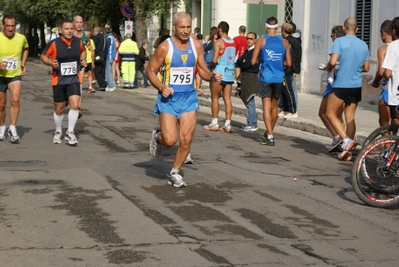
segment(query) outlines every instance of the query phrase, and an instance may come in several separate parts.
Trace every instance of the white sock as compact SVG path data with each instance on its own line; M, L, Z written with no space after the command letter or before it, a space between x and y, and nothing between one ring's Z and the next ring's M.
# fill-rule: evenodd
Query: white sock
M211 123L215 125L216 124L218 124L218 118L212 118L212 122Z
M62 130L62 126L63 116L64 116L63 114L59 115L57 115L54 111L53 116L56 128L56 132L60 132L61 134Z
M10 124L9 129L12 133L16 133L16 129L15 125L11 125Z
M170 170L170 175L172 175L174 173L178 174L179 172L180 171L174 168L172 168L171 172Z
M225 126L229 126L231 124L231 120L226 120L225 122Z
M273 135L267 135L268 137L268 139L270 139L274 138Z
M74 130L74 128L78 119L79 113L79 111L77 110L70 109L68 115L68 132L73 132Z

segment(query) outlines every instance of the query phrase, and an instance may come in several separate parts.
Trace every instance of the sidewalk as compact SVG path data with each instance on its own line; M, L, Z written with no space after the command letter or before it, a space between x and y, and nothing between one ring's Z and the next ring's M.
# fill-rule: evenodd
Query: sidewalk
M318 115L318 112L322 96L313 94L299 93L298 96L298 118L286 119L282 117L278 118L277 124L284 127L296 129L315 134L328 137L330 136L330 134L322 122ZM369 134L375 129L379 127L377 105L372 105L365 102L360 102L356 112L357 138L358 142L362 143ZM232 96L233 108L233 121L235 115L246 117L246 108L241 99L235 96ZM211 106L210 93L209 87L203 87L204 94L199 99L199 105L209 107ZM260 98L256 97L256 103L259 123L263 124L262 104ZM155 96L158 92L149 86L150 90L142 88L135 89L134 92L147 95L148 96L152 95ZM220 108L219 116L223 116L224 107L223 100L219 100Z

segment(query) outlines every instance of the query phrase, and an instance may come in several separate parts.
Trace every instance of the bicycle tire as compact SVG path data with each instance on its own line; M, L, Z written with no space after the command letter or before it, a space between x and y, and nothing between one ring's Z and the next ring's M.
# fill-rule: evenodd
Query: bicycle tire
M393 135L395 136L383 136L371 142L368 146L364 146L359 153L353 165L351 179L353 188L357 196L365 203L371 206L390 209L399 207L399 175L396 173L399 166L399 158L396 158L392 164L392 168L385 169L387 160L382 156L387 145L392 145L399 142L399 136Z
M377 138L382 136L384 133L391 132L392 134L396 134L399 128L399 125L389 124L390 125L385 125L380 127L376 129L371 133L369 135L365 140L363 143L363 146L366 146L371 142Z
M393 161L389 169L384 170L382 165L387 163L388 159L381 156L385 154L387 148L388 148L395 144L399 137L395 135L385 136L376 139L367 146L361 149L355 162L356 162L358 169L358 174L370 188L379 193L395 193L399 192L399 178L396 173L399 167L399 162L397 159Z

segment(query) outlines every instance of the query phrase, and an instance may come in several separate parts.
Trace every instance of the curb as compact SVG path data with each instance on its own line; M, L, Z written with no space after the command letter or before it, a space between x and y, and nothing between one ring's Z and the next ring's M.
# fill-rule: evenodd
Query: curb
M313 134L332 138L332 136L325 126L320 122L320 125L316 124L313 120L298 117L293 119L287 119L280 116L277 120L276 125L288 128L299 130ZM239 105L233 105L233 114L246 117L246 107ZM367 133L361 132L357 132L355 139L356 139L359 144L363 144L368 135ZM199 104L202 106L211 107L211 101L207 96L199 97ZM258 121L263 121L263 112L261 108L257 108L257 117ZM219 103L220 111L225 111L225 107L224 103Z

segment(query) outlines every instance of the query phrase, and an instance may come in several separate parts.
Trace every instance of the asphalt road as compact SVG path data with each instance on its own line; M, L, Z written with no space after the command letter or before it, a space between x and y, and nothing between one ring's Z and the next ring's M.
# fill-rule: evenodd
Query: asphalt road
M182 173L189 187L178 189L167 185L167 176L172 164L175 148L164 149L160 158L153 159L148 151L151 130L159 122L153 113L154 97L142 91L125 91L84 93L83 116L77 123L76 132L79 142L78 147L70 147L65 143L58 145L51 144L54 127L52 112L52 93L46 67L29 61L27 75L23 80L20 117L17 129L21 137L21 144L11 144L8 140L1 142L0 185L0 266L250 266L397 266L396 254L398 250L398 211L378 209L366 206L357 198L351 187L350 174L352 163L338 161L326 152L324 144L330 139L282 127L276 127L276 147L261 146L258 141L262 136L263 130L253 133L245 133L237 130L229 134L203 131L201 126L210 122L210 110L203 106L198 114L198 123L191 151L195 164L183 166ZM233 116L233 125L236 130L244 122L244 118ZM67 126L67 112L64 118L64 134Z

